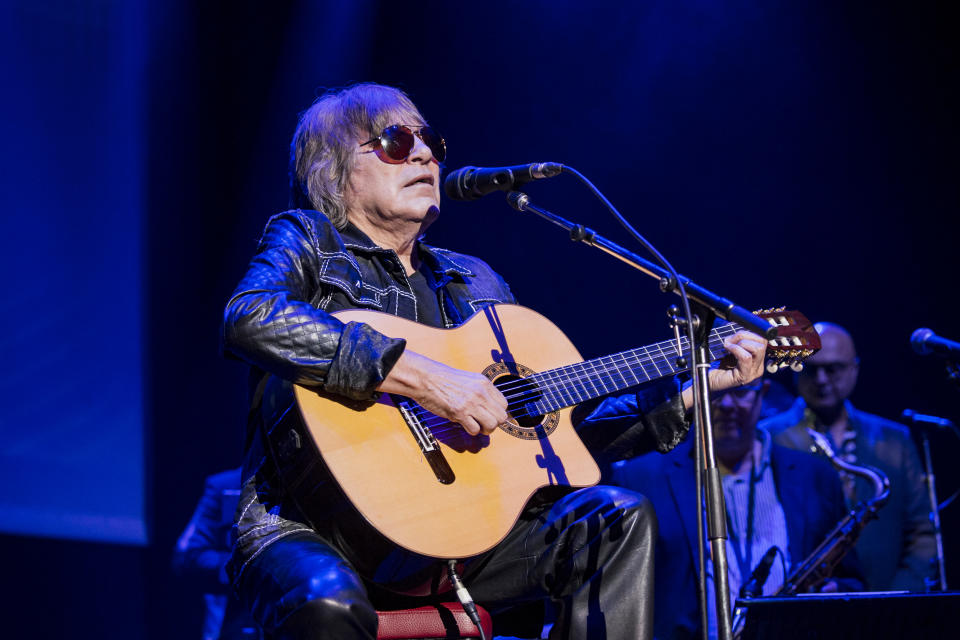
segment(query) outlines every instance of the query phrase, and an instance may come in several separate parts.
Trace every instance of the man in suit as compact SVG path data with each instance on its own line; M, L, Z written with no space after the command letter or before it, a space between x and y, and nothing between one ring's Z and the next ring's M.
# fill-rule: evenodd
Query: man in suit
M803 561L846 513L838 479L831 466L811 455L776 446L768 433L756 427L762 408L762 399L770 384L760 380L715 395L710 405L716 449L727 509L729 578L733 600L749 580L758 563L772 546L780 551L761 590L764 595L774 594L782 585L791 565ZM652 502L660 524L655 553L654 632L658 639L694 638L700 633L697 596L697 538L695 504L695 452L690 441L666 455L652 454L612 465L610 483L643 492ZM838 571L838 577L824 586L822 590L854 590L862 587L855 558L847 557ZM709 620L711 635L716 636L712 578L708 578ZM712 564L708 560L707 574L712 575Z
M855 547L863 565L868 588L872 590L898 590L925 591L928 579L933 579L936 545L930 520L922 465L908 430L903 426L854 408L849 399L856 385L859 369L859 362L852 337L845 329L833 323L816 323L816 328L821 337L822 349L809 359L797 378L797 386L800 397L789 410L760 423L773 434L777 444L800 450L809 450L811 440L806 428L812 428L829 435L839 456L854 464L874 467L888 476L892 491L887 503L878 513L878 518L865 528ZM873 497L873 488L865 479L842 476L846 500L850 506Z

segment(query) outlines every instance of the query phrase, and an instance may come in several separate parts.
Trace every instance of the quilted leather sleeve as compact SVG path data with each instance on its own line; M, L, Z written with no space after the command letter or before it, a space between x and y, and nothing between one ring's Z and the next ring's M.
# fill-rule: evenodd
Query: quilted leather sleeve
M360 323L344 323L312 304L323 296L319 273L317 221L296 211L275 215L268 223L255 255L225 309L223 328L224 350L270 373L294 383L359 400L375 398L378 394L373 390L382 382L404 349L405 341L387 337Z

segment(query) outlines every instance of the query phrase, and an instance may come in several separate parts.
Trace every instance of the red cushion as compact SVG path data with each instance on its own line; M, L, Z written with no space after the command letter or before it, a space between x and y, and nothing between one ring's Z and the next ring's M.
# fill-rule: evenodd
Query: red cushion
M410 609L391 611L378 611L379 626L377 636L378 640L404 640L424 638L480 638L479 632L459 603L443 603L436 606L428 606ZM487 637L492 639L492 626L489 612L477 605L478 614ZM454 628L458 630L459 635L453 635Z

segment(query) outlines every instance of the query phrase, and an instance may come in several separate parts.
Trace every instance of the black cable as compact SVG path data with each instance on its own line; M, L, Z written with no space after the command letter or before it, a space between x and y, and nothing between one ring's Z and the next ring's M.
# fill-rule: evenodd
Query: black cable
M456 560L451 559L447 561L448 563L448 572L458 598L465 611L477 628L480 634L481 640L488 640L481 622L480 617L472 597L467 590L458 573L456 567Z
M694 409L697 404L697 398L702 397L699 390L699 377L697 373L697 357L694 324L688 297L684 285L677 272L665 257L630 224L604 195L597 189L593 183L578 171L564 164L561 171L571 174L583 183L594 194L629 233L662 265L676 285L687 321L686 326L689 345L689 363L693 381ZM705 549L702 541L698 545L699 574L701 578L698 582L698 593L701 604L701 619L706 612L707 598L705 591ZM704 489L700 471L698 469L696 487L696 501L698 517L698 540L703 535L702 510ZM661 288L666 292L669 288L670 282L661 282ZM707 639L707 625L702 625L703 637ZM704 459L701 469L706 468L707 461ZM705 443L700 443L701 448L705 447Z
M786 580L788 576L788 567L784 551L778 546L776 546L777 551L779 556L781 560L782 567L784 580Z
M954 501L960 494L960 489L959 489L953 493L953 494L938 505L938 511L942 511Z

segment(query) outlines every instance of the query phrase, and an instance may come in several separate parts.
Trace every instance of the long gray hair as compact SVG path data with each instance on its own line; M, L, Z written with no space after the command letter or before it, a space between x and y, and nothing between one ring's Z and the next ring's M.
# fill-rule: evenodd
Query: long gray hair
M338 230L347 225L347 210L343 199L344 189L352 169L357 145L375 136L387 126L398 123L417 125L425 124L425 120L408 96L399 89L372 83L360 83L345 88L329 90L320 97L301 115L291 145L290 168L291 206L295 208L311 208L324 212Z

